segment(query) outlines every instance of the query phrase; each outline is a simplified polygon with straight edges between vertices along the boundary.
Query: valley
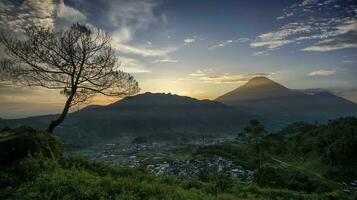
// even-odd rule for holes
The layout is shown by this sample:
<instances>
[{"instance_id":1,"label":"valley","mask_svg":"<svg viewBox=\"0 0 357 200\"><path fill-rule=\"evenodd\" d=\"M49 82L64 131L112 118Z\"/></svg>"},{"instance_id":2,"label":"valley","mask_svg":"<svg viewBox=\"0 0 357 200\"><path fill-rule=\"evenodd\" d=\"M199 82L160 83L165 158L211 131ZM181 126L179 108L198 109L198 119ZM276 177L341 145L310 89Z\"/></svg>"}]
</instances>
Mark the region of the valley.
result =
<instances>
[{"instance_id":1,"label":"valley","mask_svg":"<svg viewBox=\"0 0 357 200\"><path fill-rule=\"evenodd\" d=\"M236 164L231 160L217 156L206 158L193 155L196 150L202 146L217 145L234 142L235 138L233 137L224 137L212 138L204 140L190 141L183 143L178 143L170 141L162 142L143 143L137 144L133 143L133 138L126 137L113 141L119 141L115 143L109 143L97 144L83 149L70 151L74 154L83 155L90 159L107 163L114 166L121 166L128 167L143 168L156 175L173 175L179 178L197 178L204 173L221 173L235 178L239 178L242 183L250 182L252 177L253 172L249 170L245 169L241 166Z\"/></svg>"}]
</instances>

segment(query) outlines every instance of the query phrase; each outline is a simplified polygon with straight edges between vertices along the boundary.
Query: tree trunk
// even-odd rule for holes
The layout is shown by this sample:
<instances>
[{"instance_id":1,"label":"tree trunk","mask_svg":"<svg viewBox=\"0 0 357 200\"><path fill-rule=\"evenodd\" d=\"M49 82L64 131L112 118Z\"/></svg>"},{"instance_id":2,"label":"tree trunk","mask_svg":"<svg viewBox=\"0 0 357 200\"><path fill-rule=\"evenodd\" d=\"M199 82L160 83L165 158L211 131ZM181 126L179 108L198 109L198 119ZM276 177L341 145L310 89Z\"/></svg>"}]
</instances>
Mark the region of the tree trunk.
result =
<instances>
[{"instance_id":1,"label":"tree trunk","mask_svg":"<svg viewBox=\"0 0 357 200\"><path fill-rule=\"evenodd\" d=\"M47 132L52 133L53 133L54 129L60 124L64 121L65 117L67 114L70 108L72 100L73 100L74 94L73 92L68 98L66 102L62 112L60 116L55 120L51 121L49 125L46 130Z\"/></svg>"},{"instance_id":2,"label":"tree trunk","mask_svg":"<svg viewBox=\"0 0 357 200\"><path fill-rule=\"evenodd\" d=\"M261 167L261 158L260 147L258 142L256 138L255 139L255 145L256 151L256 155L258 158L259 170Z\"/></svg>"}]
</instances>

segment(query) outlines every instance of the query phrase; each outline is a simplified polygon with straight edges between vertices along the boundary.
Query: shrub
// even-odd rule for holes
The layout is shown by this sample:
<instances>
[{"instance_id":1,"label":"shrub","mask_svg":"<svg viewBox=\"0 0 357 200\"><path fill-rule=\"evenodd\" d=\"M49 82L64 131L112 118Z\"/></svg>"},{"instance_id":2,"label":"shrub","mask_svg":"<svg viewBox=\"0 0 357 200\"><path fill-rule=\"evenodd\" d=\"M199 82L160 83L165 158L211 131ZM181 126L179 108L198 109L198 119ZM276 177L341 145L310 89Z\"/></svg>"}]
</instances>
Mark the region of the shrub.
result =
<instances>
[{"instance_id":1,"label":"shrub","mask_svg":"<svg viewBox=\"0 0 357 200\"><path fill-rule=\"evenodd\" d=\"M264 165L254 173L253 180L254 182L260 186L264 187L279 188L283 186L284 184L284 178L282 173L274 167L269 165Z\"/></svg>"},{"instance_id":2,"label":"shrub","mask_svg":"<svg viewBox=\"0 0 357 200\"><path fill-rule=\"evenodd\" d=\"M331 188L325 183L321 181L310 178L299 171L291 169L279 167L274 167L269 165L265 165L256 171L254 175L253 180L257 185L263 187L276 188L287 189L297 191L302 191L310 193L316 192L319 193L331 191Z\"/></svg>"},{"instance_id":3,"label":"shrub","mask_svg":"<svg viewBox=\"0 0 357 200\"><path fill-rule=\"evenodd\" d=\"M2 141L0 147L0 165L4 165L13 163L26 157L29 155L43 154L41 155L54 159L60 158L62 156L63 150L64 145L57 137L52 134L42 131L37 131L29 127L21 127L7 131L8 132L18 136L6 141Z\"/></svg>"}]
</instances>

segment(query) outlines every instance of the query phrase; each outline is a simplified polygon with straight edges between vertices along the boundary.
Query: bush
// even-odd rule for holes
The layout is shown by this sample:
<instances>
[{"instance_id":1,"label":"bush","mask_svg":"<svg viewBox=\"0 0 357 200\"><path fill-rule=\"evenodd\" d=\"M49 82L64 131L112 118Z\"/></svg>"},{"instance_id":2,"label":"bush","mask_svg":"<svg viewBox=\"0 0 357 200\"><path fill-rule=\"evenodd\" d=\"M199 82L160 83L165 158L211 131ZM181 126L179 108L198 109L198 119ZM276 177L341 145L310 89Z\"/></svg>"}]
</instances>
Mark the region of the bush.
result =
<instances>
[{"instance_id":1,"label":"bush","mask_svg":"<svg viewBox=\"0 0 357 200\"><path fill-rule=\"evenodd\" d=\"M7 165L22 159L30 155L41 154L44 156L54 159L61 157L63 152L63 144L57 137L52 134L41 131L37 131L29 127L20 127L15 129L9 130L7 132L18 136L6 141L2 141L0 147L0 165Z\"/></svg>"},{"instance_id":2,"label":"bush","mask_svg":"<svg viewBox=\"0 0 357 200\"><path fill-rule=\"evenodd\" d=\"M263 167L257 170L254 174L253 181L259 186L263 187L276 188L287 189L297 191L302 191L310 193L314 193L315 192L320 193L327 192L332 190L327 184L321 181L315 180L310 178L299 171L291 169L279 167L275 167L268 165L264 165Z\"/></svg>"},{"instance_id":3,"label":"bush","mask_svg":"<svg viewBox=\"0 0 357 200\"><path fill-rule=\"evenodd\" d=\"M272 166L268 165L265 165L261 168L257 170L256 170L253 177L253 181L258 185L262 187L279 188L281 188L284 184L284 178L283 173L276 168Z\"/></svg>"}]
</instances>

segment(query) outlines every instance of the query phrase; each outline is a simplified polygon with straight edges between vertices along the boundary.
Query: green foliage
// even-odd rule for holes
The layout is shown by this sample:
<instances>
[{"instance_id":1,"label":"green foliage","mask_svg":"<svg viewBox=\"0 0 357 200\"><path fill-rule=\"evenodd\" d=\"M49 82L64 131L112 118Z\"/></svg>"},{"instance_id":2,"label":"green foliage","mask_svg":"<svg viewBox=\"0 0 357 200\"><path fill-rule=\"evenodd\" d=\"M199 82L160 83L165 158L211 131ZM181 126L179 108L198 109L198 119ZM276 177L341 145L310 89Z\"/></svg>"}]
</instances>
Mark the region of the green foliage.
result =
<instances>
[{"instance_id":1,"label":"green foliage","mask_svg":"<svg viewBox=\"0 0 357 200\"><path fill-rule=\"evenodd\" d=\"M270 199L293 200L291 199L298 200L342 200L353 199L353 198L341 192L329 192L321 194L315 194L317 193L309 194L283 189L261 188L255 185L250 185L246 187L237 187L233 192L233 194L244 199Z\"/></svg>"},{"instance_id":2,"label":"green foliage","mask_svg":"<svg viewBox=\"0 0 357 200\"><path fill-rule=\"evenodd\" d=\"M313 199L313 197L322 197L326 194L319 195L315 194L311 195L283 190L263 189L250 186L245 186L226 181L226 177L216 177L216 179L208 182L203 182L196 179L180 180L173 177L155 177L146 173L134 169L118 168L109 166L105 167L103 163L98 163L81 158L70 158L63 161L56 161L43 157L30 157L19 163L18 167L22 170L21 175L27 177L21 180L23 182L1 191L1 199L108 199L194 199L234 199L238 198L245 199L269 199L277 195L282 199ZM59 165L58 162L67 162L66 166ZM344 196L341 194L335 194L336 198ZM15 176L19 173L12 173L11 176ZM93 163L93 167L87 168Z\"/></svg>"},{"instance_id":3,"label":"green foliage","mask_svg":"<svg viewBox=\"0 0 357 200\"><path fill-rule=\"evenodd\" d=\"M238 199L312 199L316 200L349 199L354 198L344 193L340 192L326 183L323 178L319 179L295 167L272 165L263 165L259 170L253 155L255 149L246 144L226 144L201 147L194 152L195 156L204 157L221 156L229 159L249 169L256 169L253 183L245 185L240 184L238 180L218 173L206 173L196 179L178 179L172 176L155 176L149 173L145 169L117 167L78 156L69 156L63 153L63 147L60 141L48 133L36 131L29 142L32 150L18 156L6 165L0 165L0 199L91 199L172 199L176 200L217 199L225 200ZM265 160L268 164L271 155L283 157L289 157L293 160L300 156L305 152L323 157L323 162L314 160L320 164L331 165L330 173L340 177L342 172L348 174L346 168L350 169L350 175L354 173L353 161L347 161L352 158L351 152L332 147L344 141L351 140L349 129L344 127L354 127L355 119L346 118L331 122L325 126L314 126L312 130L301 132L299 127L297 132L290 132L283 135L268 135L261 140L261 145L267 146ZM337 158L341 160L333 164L326 160L333 158L328 154L324 155L326 148L333 152L341 152L347 157ZM14 146L27 143L22 140L18 140L19 144L12 142ZM306 143L305 147L298 148L302 142ZM294 149L299 149L295 158ZM5 152L0 152L5 155L7 149L2 147ZM326 145L320 146L320 141ZM341 135L335 135L331 133L338 133Z\"/></svg>"},{"instance_id":4,"label":"green foliage","mask_svg":"<svg viewBox=\"0 0 357 200\"><path fill-rule=\"evenodd\" d=\"M243 139L244 142L251 146L254 150L254 155L257 159L258 163L257 164L260 168L262 164L263 155L265 146L262 145L261 141L264 136L266 132L263 125L257 120L250 120L249 126L245 127L242 132L238 135L238 139Z\"/></svg>"},{"instance_id":5,"label":"green foliage","mask_svg":"<svg viewBox=\"0 0 357 200\"><path fill-rule=\"evenodd\" d=\"M300 171L286 168L279 167L275 167L270 165L264 165L263 167L257 170L254 174L254 182L258 185L262 187L279 188L283 189L287 189L297 191L302 191L311 193L314 192L320 193L325 192L330 192L332 189L328 187L325 183L318 180L314 180L309 177L305 175Z\"/></svg>"},{"instance_id":6,"label":"green foliage","mask_svg":"<svg viewBox=\"0 0 357 200\"><path fill-rule=\"evenodd\" d=\"M264 152L273 155L281 155L285 154L288 150L288 148L287 144L283 135L279 134L271 134L267 135L262 139L260 143L263 148Z\"/></svg>"},{"instance_id":7,"label":"green foliage","mask_svg":"<svg viewBox=\"0 0 357 200\"><path fill-rule=\"evenodd\" d=\"M273 165L276 167L264 167L263 171L258 170L256 176L256 182L262 187L281 188L309 192L322 192L334 189L341 189L339 182L347 182L357 179L357 141L356 143L357 118L350 117L336 119L324 125L300 123L295 123L288 126L278 133L266 135L259 141L259 145L263 148L262 161L267 164ZM198 148L194 155L207 157L220 156L231 160L247 169L255 170L259 168L254 151L254 144L240 143L238 144L226 144L209 146ZM280 163L279 159L285 161Z\"/></svg>"},{"instance_id":8,"label":"green foliage","mask_svg":"<svg viewBox=\"0 0 357 200\"><path fill-rule=\"evenodd\" d=\"M317 154L323 164L326 165L329 171L326 175L338 180L349 180L357 177L357 118L353 117L346 117L334 120L325 125L294 124L283 130L280 132L286 136L286 145L287 150L285 156L291 156L296 158L303 157L304 160L309 159L309 155Z\"/></svg>"},{"instance_id":9,"label":"green foliage","mask_svg":"<svg viewBox=\"0 0 357 200\"><path fill-rule=\"evenodd\" d=\"M254 182L263 187L269 187L274 188L281 187L283 186L284 178L282 174L275 168L271 166L267 165L266 165L261 168L257 170L254 174Z\"/></svg>"},{"instance_id":10,"label":"green foliage","mask_svg":"<svg viewBox=\"0 0 357 200\"><path fill-rule=\"evenodd\" d=\"M115 199L168 199L181 200L190 199L194 200L207 199L220 199L224 200L237 199L268 199L279 197L278 199L341 199L349 197L339 193L332 193L310 194L283 189L264 189L251 185L241 185L235 181L219 174L210 176L209 180L203 181L196 179L189 179L181 180L171 176L167 177L156 177L139 169L115 167L81 157L65 156L58 160L54 160L44 156L39 155L28 157L11 166L3 167L0 173L1 175L0 199L23 199L27 200L34 199ZM334 195L333 198L325 198L326 195ZM2 178L8 177L7 182Z\"/></svg>"},{"instance_id":11,"label":"green foliage","mask_svg":"<svg viewBox=\"0 0 357 200\"><path fill-rule=\"evenodd\" d=\"M12 130L10 129L6 131L16 136L12 139L0 142L0 165L8 164L20 160L28 155L42 154L47 157L54 159L58 158L62 156L63 148L64 147L61 141L57 137L52 134L42 131L37 131L29 127L20 127Z\"/></svg>"},{"instance_id":12,"label":"green foliage","mask_svg":"<svg viewBox=\"0 0 357 200\"><path fill-rule=\"evenodd\" d=\"M335 166L342 165L352 165L357 166L357 118L349 117L351 118L343 118L330 122L323 130L324 134L318 136L318 141L319 151L322 155L325 162Z\"/></svg>"}]
</instances>

